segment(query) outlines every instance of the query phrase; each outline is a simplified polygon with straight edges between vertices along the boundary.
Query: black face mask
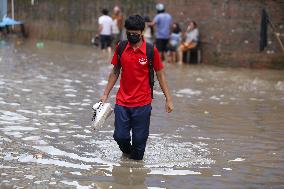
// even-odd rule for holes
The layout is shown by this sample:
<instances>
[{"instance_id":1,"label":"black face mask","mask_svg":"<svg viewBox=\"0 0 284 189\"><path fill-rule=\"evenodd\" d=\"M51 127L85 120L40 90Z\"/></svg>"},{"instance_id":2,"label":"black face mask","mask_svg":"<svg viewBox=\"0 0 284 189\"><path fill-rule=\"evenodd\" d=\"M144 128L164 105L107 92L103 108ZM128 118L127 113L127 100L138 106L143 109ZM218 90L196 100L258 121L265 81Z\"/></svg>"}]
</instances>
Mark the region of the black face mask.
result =
<instances>
[{"instance_id":1,"label":"black face mask","mask_svg":"<svg viewBox=\"0 0 284 189\"><path fill-rule=\"evenodd\" d=\"M139 34L127 32L127 37L128 41L132 44L135 44L139 42L141 38L141 34Z\"/></svg>"}]
</instances>

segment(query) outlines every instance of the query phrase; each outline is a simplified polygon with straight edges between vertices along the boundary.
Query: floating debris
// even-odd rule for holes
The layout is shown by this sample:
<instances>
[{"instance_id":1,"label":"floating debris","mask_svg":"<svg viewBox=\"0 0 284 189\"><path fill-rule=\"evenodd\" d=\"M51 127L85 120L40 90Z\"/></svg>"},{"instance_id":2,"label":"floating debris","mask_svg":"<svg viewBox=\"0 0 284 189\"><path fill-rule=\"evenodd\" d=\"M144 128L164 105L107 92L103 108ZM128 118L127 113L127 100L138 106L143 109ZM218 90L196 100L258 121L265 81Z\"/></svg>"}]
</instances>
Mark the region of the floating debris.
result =
<instances>
[{"instance_id":1,"label":"floating debris","mask_svg":"<svg viewBox=\"0 0 284 189\"><path fill-rule=\"evenodd\" d=\"M43 156L43 154L41 153L38 153L34 154L34 157L37 159L41 159Z\"/></svg>"},{"instance_id":2,"label":"floating debris","mask_svg":"<svg viewBox=\"0 0 284 189\"><path fill-rule=\"evenodd\" d=\"M38 49L44 48L44 43L42 42L38 42L37 41L36 46Z\"/></svg>"}]
</instances>

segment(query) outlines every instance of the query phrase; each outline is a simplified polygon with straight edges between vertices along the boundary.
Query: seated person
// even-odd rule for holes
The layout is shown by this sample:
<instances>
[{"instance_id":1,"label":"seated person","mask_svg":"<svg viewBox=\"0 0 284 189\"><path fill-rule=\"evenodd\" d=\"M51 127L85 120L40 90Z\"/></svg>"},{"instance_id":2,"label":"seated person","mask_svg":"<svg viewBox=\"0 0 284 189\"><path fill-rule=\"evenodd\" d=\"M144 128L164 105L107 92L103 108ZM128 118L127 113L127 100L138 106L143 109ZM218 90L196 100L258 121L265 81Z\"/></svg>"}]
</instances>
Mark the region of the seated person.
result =
<instances>
[{"instance_id":1,"label":"seated person","mask_svg":"<svg viewBox=\"0 0 284 189\"><path fill-rule=\"evenodd\" d=\"M185 40L179 47L179 63L182 64L182 56L183 52L187 51L187 50L195 48L197 46L199 38L199 31L197 27L197 25L195 21L190 21L185 34Z\"/></svg>"}]
</instances>

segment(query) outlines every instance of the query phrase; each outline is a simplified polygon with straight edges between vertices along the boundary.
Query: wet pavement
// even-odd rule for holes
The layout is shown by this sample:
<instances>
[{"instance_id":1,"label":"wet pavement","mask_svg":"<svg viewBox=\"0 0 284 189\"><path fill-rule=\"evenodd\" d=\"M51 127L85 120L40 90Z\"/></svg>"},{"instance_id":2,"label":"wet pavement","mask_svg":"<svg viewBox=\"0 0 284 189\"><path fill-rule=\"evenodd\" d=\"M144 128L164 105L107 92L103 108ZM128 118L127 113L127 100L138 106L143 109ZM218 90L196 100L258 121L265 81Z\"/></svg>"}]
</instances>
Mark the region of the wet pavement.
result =
<instances>
[{"instance_id":1,"label":"wet pavement","mask_svg":"<svg viewBox=\"0 0 284 189\"><path fill-rule=\"evenodd\" d=\"M168 115L164 110L164 98L158 86L156 86L151 122L150 134L144 160L139 162L132 161L123 157L112 137L113 131L113 114L107 122L105 127L97 131L93 131L91 124L92 111L91 106L98 101L106 82L107 76L112 67L107 62L106 56L96 49L90 47L52 42L46 42L39 46L34 40L23 43L1 43L0 52L0 188L91 188L106 189L110 188L127 189L147 188L151 189L226 188L284 188L284 71L266 70L257 70L221 68L202 65L195 66L165 65L170 88L174 97L175 111ZM117 86L116 84L109 101L113 103Z\"/></svg>"}]
</instances>

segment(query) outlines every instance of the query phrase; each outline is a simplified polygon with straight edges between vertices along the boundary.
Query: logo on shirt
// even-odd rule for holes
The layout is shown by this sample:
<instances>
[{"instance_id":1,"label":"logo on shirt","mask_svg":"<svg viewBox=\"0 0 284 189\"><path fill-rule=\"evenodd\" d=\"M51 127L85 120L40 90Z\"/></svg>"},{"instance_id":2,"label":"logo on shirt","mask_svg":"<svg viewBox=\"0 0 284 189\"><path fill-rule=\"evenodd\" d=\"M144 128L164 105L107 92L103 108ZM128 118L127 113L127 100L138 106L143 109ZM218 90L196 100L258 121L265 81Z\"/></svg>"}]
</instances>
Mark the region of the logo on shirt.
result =
<instances>
[{"instance_id":1,"label":"logo on shirt","mask_svg":"<svg viewBox=\"0 0 284 189\"><path fill-rule=\"evenodd\" d=\"M147 62L147 58L139 58L138 61L141 65L145 65Z\"/></svg>"}]
</instances>

